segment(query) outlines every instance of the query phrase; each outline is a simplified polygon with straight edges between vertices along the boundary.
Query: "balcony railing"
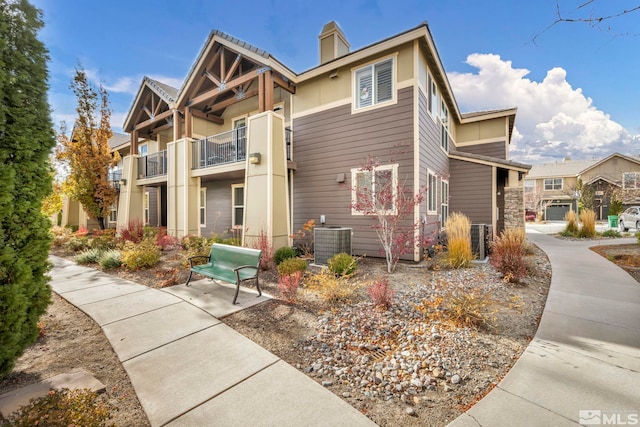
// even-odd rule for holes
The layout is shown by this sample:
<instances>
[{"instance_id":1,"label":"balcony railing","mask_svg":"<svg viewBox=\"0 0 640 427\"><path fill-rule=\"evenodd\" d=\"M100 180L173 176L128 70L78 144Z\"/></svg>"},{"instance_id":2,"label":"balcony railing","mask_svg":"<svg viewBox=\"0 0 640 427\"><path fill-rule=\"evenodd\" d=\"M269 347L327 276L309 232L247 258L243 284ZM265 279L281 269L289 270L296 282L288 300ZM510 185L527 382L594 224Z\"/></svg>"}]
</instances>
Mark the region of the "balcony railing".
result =
<instances>
[{"instance_id":1,"label":"balcony railing","mask_svg":"<svg viewBox=\"0 0 640 427\"><path fill-rule=\"evenodd\" d=\"M167 155L166 150L161 150L163 151L142 156L138 158L138 179L150 178L165 175L167 174Z\"/></svg>"},{"instance_id":2,"label":"balcony railing","mask_svg":"<svg viewBox=\"0 0 640 427\"><path fill-rule=\"evenodd\" d=\"M113 187L117 190L120 190L120 180L122 176L122 172L120 171L111 171L113 172L108 172L107 176L107 180L110 184Z\"/></svg>"},{"instance_id":3,"label":"balcony railing","mask_svg":"<svg viewBox=\"0 0 640 427\"><path fill-rule=\"evenodd\" d=\"M192 169L197 169L242 161L246 160L246 125L229 131L192 142Z\"/></svg>"}]
</instances>

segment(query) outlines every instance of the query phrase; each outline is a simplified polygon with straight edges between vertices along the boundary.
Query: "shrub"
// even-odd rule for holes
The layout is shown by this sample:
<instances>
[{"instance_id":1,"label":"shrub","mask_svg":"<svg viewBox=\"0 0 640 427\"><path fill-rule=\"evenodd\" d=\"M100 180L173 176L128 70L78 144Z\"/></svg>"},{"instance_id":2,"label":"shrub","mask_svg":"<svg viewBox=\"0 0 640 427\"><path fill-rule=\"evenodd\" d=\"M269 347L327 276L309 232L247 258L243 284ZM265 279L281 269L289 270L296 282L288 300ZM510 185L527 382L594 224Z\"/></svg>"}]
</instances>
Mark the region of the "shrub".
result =
<instances>
[{"instance_id":1,"label":"shrub","mask_svg":"<svg viewBox=\"0 0 640 427\"><path fill-rule=\"evenodd\" d=\"M260 267L261 270L268 270L274 265L273 247L268 235L264 230L261 230L257 238L254 239L253 243L253 247L257 249L261 250Z\"/></svg>"},{"instance_id":2,"label":"shrub","mask_svg":"<svg viewBox=\"0 0 640 427\"><path fill-rule=\"evenodd\" d=\"M75 258L75 262L79 264L85 264L98 263L99 260L102 254L102 250L98 249L88 249L78 254Z\"/></svg>"},{"instance_id":3,"label":"shrub","mask_svg":"<svg viewBox=\"0 0 640 427\"><path fill-rule=\"evenodd\" d=\"M492 251L490 259L491 264L502 274L507 282L516 283L526 276L527 268L525 259L526 247L526 235L524 229L519 228L517 229L508 229L495 238L492 247Z\"/></svg>"},{"instance_id":4,"label":"shrub","mask_svg":"<svg viewBox=\"0 0 640 427\"><path fill-rule=\"evenodd\" d=\"M143 239L155 239L159 233L161 228L157 227L153 227L148 225L144 225L142 231L142 235Z\"/></svg>"},{"instance_id":5,"label":"shrub","mask_svg":"<svg viewBox=\"0 0 640 427\"><path fill-rule=\"evenodd\" d=\"M366 288L374 304L378 307L386 309L391 306L392 300L396 292L390 287L388 279L379 277L375 279L375 281Z\"/></svg>"},{"instance_id":6,"label":"shrub","mask_svg":"<svg viewBox=\"0 0 640 427\"><path fill-rule=\"evenodd\" d=\"M76 236L69 239L66 244L66 248L74 252L78 252L89 248L89 240L86 236L78 237Z\"/></svg>"},{"instance_id":7,"label":"shrub","mask_svg":"<svg viewBox=\"0 0 640 427\"><path fill-rule=\"evenodd\" d=\"M563 235L568 236L573 236L577 235L579 230L578 221L575 211L570 210L565 214L564 219L567 224L566 224Z\"/></svg>"},{"instance_id":8,"label":"shrub","mask_svg":"<svg viewBox=\"0 0 640 427\"><path fill-rule=\"evenodd\" d=\"M233 237L229 238L227 238L222 240L221 243L234 246L241 246L242 243L241 238Z\"/></svg>"},{"instance_id":9,"label":"shrub","mask_svg":"<svg viewBox=\"0 0 640 427\"><path fill-rule=\"evenodd\" d=\"M211 247L215 240L215 238L209 238L201 236L189 235L182 238L180 242L184 252L182 255L183 259L181 264L185 267L190 265L188 259L195 256L208 256L210 253Z\"/></svg>"},{"instance_id":10,"label":"shrub","mask_svg":"<svg viewBox=\"0 0 640 427\"><path fill-rule=\"evenodd\" d=\"M94 235L89 244L91 248L103 250L108 250L116 248L117 244L117 239L115 233L115 229L106 229L102 230L95 230Z\"/></svg>"},{"instance_id":11,"label":"shrub","mask_svg":"<svg viewBox=\"0 0 640 427\"><path fill-rule=\"evenodd\" d=\"M282 247L275 251L274 256L274 262L278 265L283 261L286 259L290 258L294 258L296 255L296 250L290 247L286 246Z\"/></svg>"},{"instance_id":12,"label":"shrub","mask_svg":"<svg viewBox=\"0 0 640 427\"><path fill-rule=\"evenodd\" d=\"M579 218L582 223L582 226L579 233L580 237L590 238L594 237L596 233L595 228L595 212L590 209L585 209L580 213Z\"/></svg>"},{"instance_id":13,"label":"shrub","mask_svg":"<svg viewBox=\"0 0 640 427\"><path fill-rule=\"evenodd\" d=\"M304 223L301 229L298 230L295 234L290 236L294 240L295 244L300 251L304 257L310 258L313 253L313 230L315 227L315 219L311 219Z\"/></svg>"},{"instance_id":14,"label":"shrub","mask_svg":"<svg viewBox=\"0 0 640 427\"><path fill-rule=\"evenodd\" d=\"M290 274L280 275L278 279L278 288L284 299L288 302L294 302L304 273L303 271L296 271Z\"/></svg>"},{"instance_id":15,"label":"shrub","mask_svg":"<svg viewBox=\"0 0 640 427\"><path fill-rule=\"evenodd\" d=\"M53 247L62 247L67 246L67 242L72 238L73 234L72 230L67 227L55 226L51 228L51 234L53 237Z\"/></svg>"},{"instance_id":16,"label":"shrub","mask_svg":"<svg viewBox=\"0 0 640 427\"><path fill-rule=\"evenodd\" d=\"M80 225L75 233L76 235L81 237L86 236L89 234L89 231L86 226L82 225L81 226Z\"/></svg>"},{"instance_id":17,"label":"shrub","mask_svg":"<svg viewBox=\"0 0 640 427\"><path fill-rule=\"evenodd\" d=\"M117 250L109 250L104 252L103 252L98 261L101 268L105 270L117 268L121 266L122 262L121 257L121 253Z\"/></svg>"},{"instance_id":18,"label":"shrub","mask_svg":"<svg viewBox=\"0 0 640 427\"><path fill-rule=\"evenodd\" d=\"M437 321L447 321L458 327L469 327L474 328L489 327L495 319L495 302L491 297L489 292L485 292L449 290L442 296L432 296L428 299L424 299L421 304L416 307L417 310L424 313L431 319Z\"/></svg>"},{"instance_id":19,"label":"shrub","mask_svg":"<svg viewBox=\"0 0 640 427\"><path fill-rule=\"evenodd\" d=\"M602 237L617 238L618 238L622 237L621 233L617 230L613 229L609 229L602 232Z\"/></svg>"},{"instance_id":20,"label":"shrub","mask_svg":"<svg viewBox=\"0 0 640 427\"><path fill-rule=\"evenodd\" d=\"M639 245L640 243L640 232L636 232L635 237L637 238L638 242Z\"/></svg>"},{"instance_id":21,"label":"shrub","mask_svg":"<svg viewBox=\"0 0 640 427\"><path fill-rule=\"evenodd\" d=\"M308 266L307 263L304 259L292 258L288 258L278 265L278 275L283 276L290 275L296 272L305 272Z\"/></svg>"},{"instance_id":22,"label":"shrub","mask_svg":"<svg viewBox=\"0 0 640 427\"><path fill-rule=\"evenodd\" d=\"M160 227L156 235L155 240L156 245L163 251L168 250L172 250L180 246L180 239L174 236L166 235L166 228Z\"/></svg>"},{"instance_id":23,"label":"shrub","mask_svg":"<svg viewBox=\"0 0 640 427\"><path fill-rule=\"evenodd\" d=\"M351 302L357 292L362 286L360 283L352 282L345 276L337 276L332 272L325 268L321 273L315 274L310 276L305 279L305 288L310 291L316 293L323 301L331 304L346 303Z\"/></svg>"},{"instance_id":24,"label":"shrub","mask_svg":"<svg viewBox=\"0 0 640 427\"><path fill-rule=\"evenodd\" d=\"M159 249L155 244L153 240L149 239L136 244L131 242L127 242L121 255L122 265L131 270L150 268L158 264L161 255Z\"/></svg>"},{"instance_id":25,"label":"shrub","mask_svg":"<svg viewBox=\"0 0 640 427\"><path fill-rule=\"evenodd\" d=\"M345 253L338 253L330 258L328 261L328 267L330 271L339 276L350 276L356 271L357 267L357 260L349 254Z\"/></svg>"},{"instance_id":26,"label":"shrub","mask_svg":"<svg viewBox=\"0 0 640 427\"><path fill-rule=\"evenodd\" d=\"M144 233L143 229L143 225L140 219L136 218L129 221L126 227L119 230L120 235L123 240L135 243L142 242Z\"/></svg>"},{"instance_id":27,"label":"shrub","mask_svg":"<svg viewBox=\"0 0 640 427\"><path fill-rule=\"evenodd\" d=\"M101 401L98 394L87 389L63 389L58 391L53 389L44 397L37 399L33 399L26 405L21 407L7 419L7 425L19 427L37 426L38 425L56 427L78 426L89 427L99 427L104 425L112 416L110 412L112 408L106 403Z\"/></svg>"},{"instance_id":28,"label":"shrub","mask_svg":"<svg viewBox=\"0 0 640 427\"><path fill-rule=\"evenodd\" d=\"M456 268L468 267L473 259L473 255L471 249L471 222L465 215L453 211L447 219L446 224L446 228L448 244L448 255L447 260L451 267Z\"/></svg>"}]
</instances>

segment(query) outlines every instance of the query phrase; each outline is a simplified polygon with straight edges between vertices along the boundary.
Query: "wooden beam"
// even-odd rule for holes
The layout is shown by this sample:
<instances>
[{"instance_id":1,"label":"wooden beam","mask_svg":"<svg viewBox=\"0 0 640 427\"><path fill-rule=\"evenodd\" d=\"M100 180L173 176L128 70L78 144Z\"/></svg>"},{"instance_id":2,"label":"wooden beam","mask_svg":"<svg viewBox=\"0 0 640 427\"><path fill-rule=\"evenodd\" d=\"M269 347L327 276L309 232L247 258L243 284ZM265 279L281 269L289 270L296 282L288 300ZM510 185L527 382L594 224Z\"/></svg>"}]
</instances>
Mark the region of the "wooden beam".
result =
<instances>
[{"instance_id":1,"label":"wooden beam","mask_svg":"<svg viewBox=\"0 0 640 427\"><path fill-rule=\"evenodd\" d=\"M155 133L160 132L164 130L169 129L173 127L173 123L171 122L149 130L153 133Z\"/></svg>"},{"instance_id":2,"label":"wooden beam","mask_svg":"<svg viewBox=\"0 0 640 427\"><path fill-rule=\"evenodd\" d=\"M187 106L191 106L199 104L221 94L239 86L257 77L260 70L256 69L233 80L227 83L224 89L218 88L212 89L201 94L193 98L187 102Z\"/></svg>"},{"instance_id":3,"label":"wooden beam","mask_svg":"<svg viewBox=\"0 0 640 427\"><path fill-rule=\"evenodd\" d=\"M214 84L218 86L218 87L223 86L222 82L215 76L208 71L205 70L203 74L206 77L211 80Z\"/></svg>"},{"instance_id":4,"label":"wooden beam","mask_svg":"<svg viewBox=\"0 0 640 427\"><path fill-rule=\"evenodd\" d=\"M235 96L224 101L211 105L211 108L209 112L213 112L221 110L229 106L254 96L258 94L258 90L255 89L248 92L245 92L243 97L239 98Z\"/></svg>"},{"instance_id":5,"label":"wooden beam","mask_svg":"<svg viewBox=\"0 0 640 427\"><path fill-rule=\"evenodd\" d=\"M155 115L145 106L143 104L143 111L147 114L149 118L153 119Z\"/></svg>"},{"instance_id":6,"label":"wooden beam","mask_svg":"<svg viewBox=\"0 0 640 427\"><path fill-rule=\"evenodd\" d=\"M162 101L158 95L158 101L156 107L155 105L154 115L156 115L158 114L163 102Z\"/></svg>"},{"instance_id":7,"label":"wooden beam","mask_svg":"<svg viewBox=\"0 0 640 427\"><path fill-rule=\"evenodd\" d=\"M258 112L261 113L265 111L265 77L264 73L263 73L258 76Z\"/></svg>"},{"instance_id":8,"label":"wooden beam","mask_svg":"<svg viewBox=\"0 0 640 427\"><path fill-rule=\"evenodd\" d=\"M130 153L131 155L138 154L138 131L134 129L130 134Z\"/></svg>"},{"instance_id":9,"label":"wooden beam","mask_svg":"<svg viewBox=\"0 0 640 427\"><path fill-rule=\"evenodd\" d=\"M231 78L239 65L241 60L242 56L241 54L238 54L235 59L233 63L231 65L229 69L226 73L224 78Z\"/></svg>"},{"instance_id":10,"label":"wooden beam","mask_svg":"<svg viewBox=\"0 0 640 427\"><path fill-rule=\"evenodd\" d=\"M185 137L190 138L192 138L192 119L191 108L189 107L185 107L184 111L185 119Z\"/></svg>"},{"instance_id":11,"label":"wooden beam","mask_svg":"<svg viewBox=\"0 0 640 427\"><path fill-rule=\"evenodd\" d=\"M164 119L171 116L173 114L172 110L168 110L161 113L156 116L149 119L134 126L134 130L139 130L144 128L152 124L157 121Z\"/></svg>"},{"instance_id":12,"label":"wooden beam","mask_svg":"<svg viewBox=\"0 0 640 427\"><path fill-rule=\"evenodd\" d=\"M173 122L174 126L173 131L173 141L176 141L180 139L182 135L181 134L181 128L182 130L180 112L176 109L177 110L173 110Z\"/></svg>"},{"instance_id":13,"label":"wooden beam","mask_svg":"<svg viewBox=\"0 0 640 427\"><path fill-rule=\"evenodd\" d=\"M264 111L273 110L274 100L274 87L273 72L270 70L264 74L265 87L264 85L265 92Z\"/></svg>"},{"instance_id":14,"label":"wooden beam","mask_svg":"<svg viewBox=\"0 0 640 427\"><path fill-rule=\"evenodd\" d=\"M273 75L273 79L275 83L275 84L292 94L296 94L296 88L295 84L291 83L290 81L286 81L279 75L274 73Z\"/></svg>"},{"instance_id":15,"label":"wooden beam","mask_svg":"<svg viewBox=\"0 0 640 427\"><path fill-rule=\"evenodd\" d=\"M191 116L201 118L220 125L224 124L224 119L218 116L212 115L214 114L205 113L196 109L192 109L194 110L191 110Z\"/></svg>"},{"instance_id":16,"label":"wooden beam","mask_svg":"<svg viewBox=\"0 0 640 427\"><path fill-rule=\"evenodd\" d=\"M219 75L220 75L222 81L225 81L225 61L224 48L221 50L223 50L222 54L220 56L220 71Z\"/></svg>"}]
</instances>

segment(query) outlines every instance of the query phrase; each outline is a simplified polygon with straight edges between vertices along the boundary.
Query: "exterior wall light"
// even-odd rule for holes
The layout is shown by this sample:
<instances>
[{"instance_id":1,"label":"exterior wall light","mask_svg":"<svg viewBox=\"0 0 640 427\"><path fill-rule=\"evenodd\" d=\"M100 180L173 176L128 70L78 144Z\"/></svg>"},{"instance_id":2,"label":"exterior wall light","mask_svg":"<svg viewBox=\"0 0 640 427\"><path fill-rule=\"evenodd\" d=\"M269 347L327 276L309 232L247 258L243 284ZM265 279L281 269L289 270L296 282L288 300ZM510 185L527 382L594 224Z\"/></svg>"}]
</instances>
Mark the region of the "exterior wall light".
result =
<instances>
[{"instance_id":1,"label":"exterior wall light","mask_svg":"<svg viewBox=\"0 0 640 427\"><path fill-rule=\"evenodd\" d=\"M252 164L260 164L261 160L261 154L259 153L253 153L249 154L249 163Z\"/></svg>"},{"instance_id":2,"label":"exterior wall light","mask_svg":"<svg viewBox=\"0 0 640 427\"><path fill-rule=\"evenodd\" d=\"M127 182L128 181L124 178L123 178L119 180L119 184L123 186L125 186Z\"/></svg>"}]
</instances>

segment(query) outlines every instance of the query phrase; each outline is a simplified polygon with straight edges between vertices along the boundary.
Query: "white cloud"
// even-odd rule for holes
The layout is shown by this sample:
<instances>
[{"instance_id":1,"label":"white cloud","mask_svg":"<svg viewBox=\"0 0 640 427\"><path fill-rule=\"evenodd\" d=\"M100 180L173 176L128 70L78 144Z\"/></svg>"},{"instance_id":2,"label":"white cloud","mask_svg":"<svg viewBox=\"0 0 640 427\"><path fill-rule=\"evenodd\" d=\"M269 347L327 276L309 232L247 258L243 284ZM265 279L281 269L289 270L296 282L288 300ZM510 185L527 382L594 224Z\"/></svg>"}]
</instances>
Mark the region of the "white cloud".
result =
<instances>
[{"instance_id":1,"label":"white cloud","mask_svg":"<svg viewBox=\"0 0 640 427\"><path fill-rule=\"evenodd\" d=\"M474 53L467 57L467 63L478 69L477 73L449 73L449 79L462 110L469 111L518 106L515 131L511 147L511 155L514 160L537 163L570 156L574 159L605 156L616 151L626 154L633 153L640 136L634 135L593 105L593 100L583 94L581 88L573 88L567 80L567 72L559 66L550 70L540 83L527 78L530 70L514 68L511 61L502 60L499 55Z\"/></svg>"}]
</instances>

